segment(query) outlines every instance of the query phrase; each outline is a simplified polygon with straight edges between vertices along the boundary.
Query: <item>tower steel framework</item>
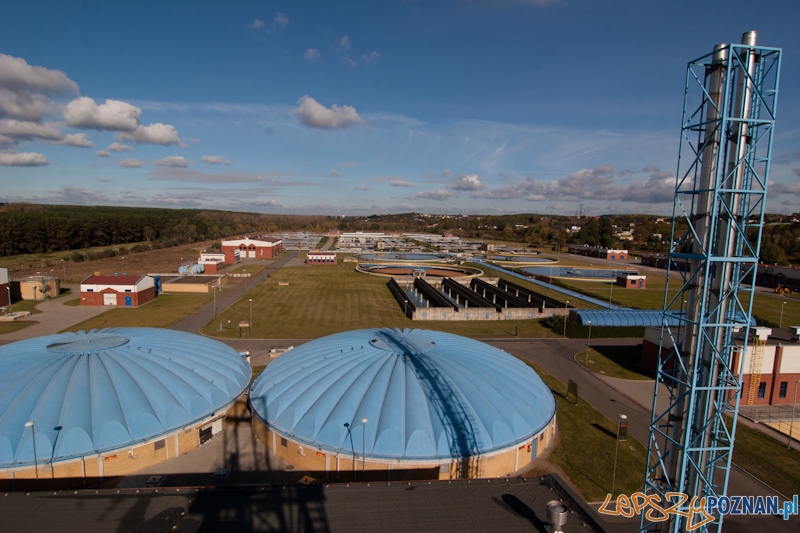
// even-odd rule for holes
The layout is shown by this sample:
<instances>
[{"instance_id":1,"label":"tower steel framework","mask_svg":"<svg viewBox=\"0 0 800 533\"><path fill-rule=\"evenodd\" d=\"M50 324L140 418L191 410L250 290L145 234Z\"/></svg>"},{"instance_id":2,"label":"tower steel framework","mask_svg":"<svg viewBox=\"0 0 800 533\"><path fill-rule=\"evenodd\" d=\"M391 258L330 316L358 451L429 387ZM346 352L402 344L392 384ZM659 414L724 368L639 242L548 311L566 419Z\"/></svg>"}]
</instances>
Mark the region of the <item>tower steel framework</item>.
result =
<instances>
[{"instance_id":1,"label":"tower steel framework","mask_svg":"<svg viewBox=\"0 0 800 533\"><path fill-rule=\"evenodd\" d=\"M741 389L742 364L745 357L761 238L778 92L781 50L756 46L756 32L744 33L741 44L718 44L711 53L690 62L687 69L681 137L673 213L673 222L659 355L648 448L645 494L659 494L665 507L679 503L678 497L666 498L669 492L684 493L690 498L676 509L689 513L692 497L726 496ZM673 514L665 521L658 522L642 513L640 530L680 532L693 529L703 516L691 518ZM699 527L696 531L720 531L723 517L715 512L713 521ZM655 403L662 383L668 394L668 408L662 412ZM668 326L670 318L677 319L677 326ZM744 280L751 278L750 287L743 287Z\"/></svg>"}]
</instances>

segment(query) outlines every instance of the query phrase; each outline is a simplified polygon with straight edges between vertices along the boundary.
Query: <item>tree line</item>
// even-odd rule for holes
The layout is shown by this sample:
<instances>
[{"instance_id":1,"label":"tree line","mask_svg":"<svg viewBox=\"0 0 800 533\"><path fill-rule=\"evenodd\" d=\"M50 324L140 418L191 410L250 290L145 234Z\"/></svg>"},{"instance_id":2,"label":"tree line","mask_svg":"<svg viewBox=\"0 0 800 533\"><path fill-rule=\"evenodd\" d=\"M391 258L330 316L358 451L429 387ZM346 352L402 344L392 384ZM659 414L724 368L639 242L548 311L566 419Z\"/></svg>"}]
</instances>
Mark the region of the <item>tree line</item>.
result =
<instances>
[{"instance_id":1,"label":"tree line","mask_svg":"<svg viewBox=\"0 0 800 533\"><path fill-rule=\"evenodd\" d=\"M136 207L66 206L16 203L0 205L0 258L22 254L45 253L136 243L150 243L148 247L164 247L249 233L284 231L326 231L337 225L337 220L327 216L290 216L189 209L140 208Z\"/></svg>"}]
</instances>

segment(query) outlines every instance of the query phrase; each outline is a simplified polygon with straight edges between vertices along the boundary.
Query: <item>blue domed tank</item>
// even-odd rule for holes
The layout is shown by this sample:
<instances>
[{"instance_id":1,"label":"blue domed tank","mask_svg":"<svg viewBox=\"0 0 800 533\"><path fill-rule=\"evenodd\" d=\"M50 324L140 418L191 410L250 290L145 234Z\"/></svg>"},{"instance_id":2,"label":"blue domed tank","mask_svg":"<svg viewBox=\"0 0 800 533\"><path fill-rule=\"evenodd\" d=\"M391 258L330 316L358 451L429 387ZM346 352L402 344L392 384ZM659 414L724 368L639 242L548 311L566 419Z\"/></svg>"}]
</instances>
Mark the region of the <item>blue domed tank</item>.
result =
<instances>
[{"instance_id":1,"label":"blue domed tank","mask_svg":"<svg viewBox=\"0 0 800 533\"><path fill-rule=\"evenodd\" d=\"M169 330L148 328L112 328L88 332L64 333L17 342L0 347L0 469L33 464L34 456L31 429L25 424L32 421L40 461L44 458L54 461L93 454L141 443L200 421L236 401L247 389L251 375L251 367L236 351L222 343L197 335Z\"/></svg>"},{"instance_id":2,"label":"blue domed tank","mask_svg":"<svg viewBox=\"0 0 800 533\"><path fill-rule=\"evenodd\" d=\"M286 353L267 367L252 384L249 400L254 415L271 430L295 441L334 452L351 453L365 440L365 457L401 460L425 460L474 456L506 448L524 442L542 431L555 417L556 404L553 394L533 369L511 355L481 342L451 334L429 330L366 329L330 335L302 345Z\"/></svg>"}]
</instances>

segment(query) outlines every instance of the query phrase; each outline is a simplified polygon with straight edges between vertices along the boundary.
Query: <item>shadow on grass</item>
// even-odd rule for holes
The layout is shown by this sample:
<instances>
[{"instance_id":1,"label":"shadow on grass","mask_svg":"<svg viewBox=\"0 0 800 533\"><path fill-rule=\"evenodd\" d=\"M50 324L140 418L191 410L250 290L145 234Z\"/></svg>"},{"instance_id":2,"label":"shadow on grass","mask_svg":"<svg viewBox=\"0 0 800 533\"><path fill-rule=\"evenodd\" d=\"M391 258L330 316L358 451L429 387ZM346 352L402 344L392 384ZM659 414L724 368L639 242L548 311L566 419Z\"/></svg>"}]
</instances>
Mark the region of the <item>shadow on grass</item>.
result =
<instances>
[{"instance_id":1,"label":"shadow on grass","mask_svg":"<svg viewBox=\"0 0 800 533\"><path fill-rule=\"evenodd\" d=\"M655 379L654 374L640 365L642 345L634 345L632 346L592 346L593 349L614 363L631 372L645 376L650 379Z\"/></svg>"},{"instance_id":2,"label":"shadow on grass","mask_svg":"<svg viewBox=\"0 0 800 533\"><path fill-rule=\"evenodd\" d=\"M600 424L596 423L592 423L591 425L598 430L612 438L616 438L616 434L613 432L601 426Z\"/></svg>"}]
</instances>

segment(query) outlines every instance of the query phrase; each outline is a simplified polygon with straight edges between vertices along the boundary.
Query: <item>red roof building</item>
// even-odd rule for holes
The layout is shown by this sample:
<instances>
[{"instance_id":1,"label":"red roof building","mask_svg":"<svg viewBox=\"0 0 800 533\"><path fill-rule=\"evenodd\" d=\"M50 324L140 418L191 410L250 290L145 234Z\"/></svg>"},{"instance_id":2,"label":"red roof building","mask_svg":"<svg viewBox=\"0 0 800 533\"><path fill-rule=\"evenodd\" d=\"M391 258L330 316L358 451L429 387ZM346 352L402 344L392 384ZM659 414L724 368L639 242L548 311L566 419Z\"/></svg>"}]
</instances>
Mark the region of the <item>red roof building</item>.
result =
<instances>
[{"instance_id":1,"label":"red roof building","mask_svg":"<svg viewBox=\"0 0 800 533\"><path fill-rule=\"evenodd\" d=\"M83 280L80 285L81 299L81 305L98 306L115 306L136 307L155 299L156 295L155 282L153 277L147 275L135 276L108 276L92 275Z\"/></svg>"}]
</instances>

